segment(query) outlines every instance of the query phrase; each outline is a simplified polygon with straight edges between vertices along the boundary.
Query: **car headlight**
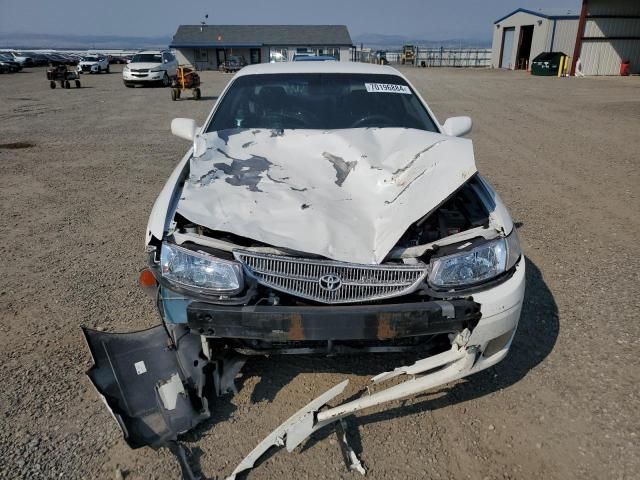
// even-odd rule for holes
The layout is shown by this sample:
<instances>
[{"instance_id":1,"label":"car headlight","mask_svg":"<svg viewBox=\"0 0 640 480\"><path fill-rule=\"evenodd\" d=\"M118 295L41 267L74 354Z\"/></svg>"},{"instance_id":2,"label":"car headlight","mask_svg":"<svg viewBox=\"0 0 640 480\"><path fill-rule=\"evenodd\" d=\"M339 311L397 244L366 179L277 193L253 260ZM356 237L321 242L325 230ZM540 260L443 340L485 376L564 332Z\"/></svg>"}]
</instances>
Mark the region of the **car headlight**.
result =
<instances>
[{"instance_id":1,"label":"car headlight","mask_svg":"<svg viewBox=\"0 0 640 480\"><path fill-rule=\"evenodd\" d=\"M431 267L428 279L429 284L436 288L458 288L471 286L485 282L507 271L513 267L521 256L521 251L515 228L509 236L489 241L468 251L436 258L431 261Z\"/></svg>"},{"instance_id":2,"label":"car headlight","mask_svg":"<svg viewBox=\"0 0 640 480\"><path fill-rule=\"evenodd\" d=\"M156 68L152 68L148 71L151 72L159 72L161 71L161 67L154 67Z\"/></svg>"},{"instance_id":3,"label":"car headlight","mask_svg":"<svg viewBox=\"0 0 640 480\"><path fill-rule=\"evenodd\" d=\"M225 260L214 257L205 253L193 251L173 244L163 243L161 250L161 276L170 282L188 289L203 293L226 294L238 293L243 287L243 280L242 269L239 263Z\"/></svg>"}]
</instances>

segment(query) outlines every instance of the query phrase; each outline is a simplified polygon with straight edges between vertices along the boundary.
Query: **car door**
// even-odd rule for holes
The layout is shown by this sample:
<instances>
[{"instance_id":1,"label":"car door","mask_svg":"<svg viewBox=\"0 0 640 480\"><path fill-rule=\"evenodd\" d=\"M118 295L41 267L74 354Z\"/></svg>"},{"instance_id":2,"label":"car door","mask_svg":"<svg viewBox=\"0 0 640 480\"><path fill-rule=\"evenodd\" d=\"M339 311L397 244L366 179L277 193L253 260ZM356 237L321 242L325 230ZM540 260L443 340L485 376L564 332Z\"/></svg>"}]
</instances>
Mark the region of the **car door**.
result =
<instances>
[{"instance_id":1,"label":"car door","mask_svg":"<svg viewBox=\"0 0 640 480\"><path fill-rule=\"evenodd\" d=\"M170 53L163 53L163 59L165 67L164 67L168 74L171 78L177 74L177 61L174 55Z\"/></svg>"}]
</instances>

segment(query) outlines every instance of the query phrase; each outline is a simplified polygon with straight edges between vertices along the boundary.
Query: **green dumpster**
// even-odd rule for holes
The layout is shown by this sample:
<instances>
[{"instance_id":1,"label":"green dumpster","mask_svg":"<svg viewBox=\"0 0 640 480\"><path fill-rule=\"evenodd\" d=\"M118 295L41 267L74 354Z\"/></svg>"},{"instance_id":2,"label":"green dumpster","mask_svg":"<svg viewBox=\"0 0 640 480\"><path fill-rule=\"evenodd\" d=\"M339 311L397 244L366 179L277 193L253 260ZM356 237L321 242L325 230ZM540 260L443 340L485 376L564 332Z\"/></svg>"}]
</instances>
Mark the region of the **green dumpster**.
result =
<instances>
[{"instance_id":1,"label":"green dumpster","mask_svg":"<svg viewBox=\"0 0 640 480\"><path fill-rule=\"evenodd\" d=\"M535 57L531 63L531 72L533 75L548 76L557 76L560 66L562 57L567 56L561 52L543 52Z\"/></svg>"}]
</instances>

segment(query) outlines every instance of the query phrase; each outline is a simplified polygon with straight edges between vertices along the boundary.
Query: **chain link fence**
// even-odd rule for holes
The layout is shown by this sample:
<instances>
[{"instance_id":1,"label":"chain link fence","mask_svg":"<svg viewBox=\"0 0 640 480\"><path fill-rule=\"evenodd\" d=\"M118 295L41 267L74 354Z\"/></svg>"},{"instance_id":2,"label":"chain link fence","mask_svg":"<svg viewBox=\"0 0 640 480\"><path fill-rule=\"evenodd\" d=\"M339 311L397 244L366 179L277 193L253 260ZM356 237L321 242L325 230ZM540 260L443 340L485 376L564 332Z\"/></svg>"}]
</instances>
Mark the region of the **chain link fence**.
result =
<instances>
[{"instance_id":1,"label":"chain link fence","mask_svg":"<svg viewBox=\"0 0 640 480\"><path fill-rule=\"evenodd\" d=\"M491 49L481 48L425 48L419 47L415 49L415 61L414 66L425 67L453 67L476 68L487 68L491 67ZM355 57L356 61L371 63L381 63L381 59L380 51L372 51L365 49L363 50L357 50ZM384 56L388 64L402 64L403 60L402 53L397 51L385 51Z\"/></svg>"}]
</instances>

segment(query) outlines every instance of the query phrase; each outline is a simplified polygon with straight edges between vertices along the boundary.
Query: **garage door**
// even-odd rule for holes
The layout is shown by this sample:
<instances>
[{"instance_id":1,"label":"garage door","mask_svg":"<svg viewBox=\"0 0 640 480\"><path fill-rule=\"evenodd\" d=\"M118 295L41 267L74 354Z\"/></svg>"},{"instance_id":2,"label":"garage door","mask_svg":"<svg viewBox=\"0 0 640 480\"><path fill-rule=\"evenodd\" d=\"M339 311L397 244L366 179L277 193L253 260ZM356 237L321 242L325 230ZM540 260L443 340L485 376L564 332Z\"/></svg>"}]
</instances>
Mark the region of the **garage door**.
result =
<instances>
[{"instance_id":1,"label":"garage door","mask_svg":"<svg viewBox=\"0 0 640 480\"><path fill-rule=\"evenodd\" d=\"M513 43L515 31L515 27L510 27L503 30L502 48L500 62L500 68L511 68L510 60L513 48Z\"/></svg>"}]
</instances>

